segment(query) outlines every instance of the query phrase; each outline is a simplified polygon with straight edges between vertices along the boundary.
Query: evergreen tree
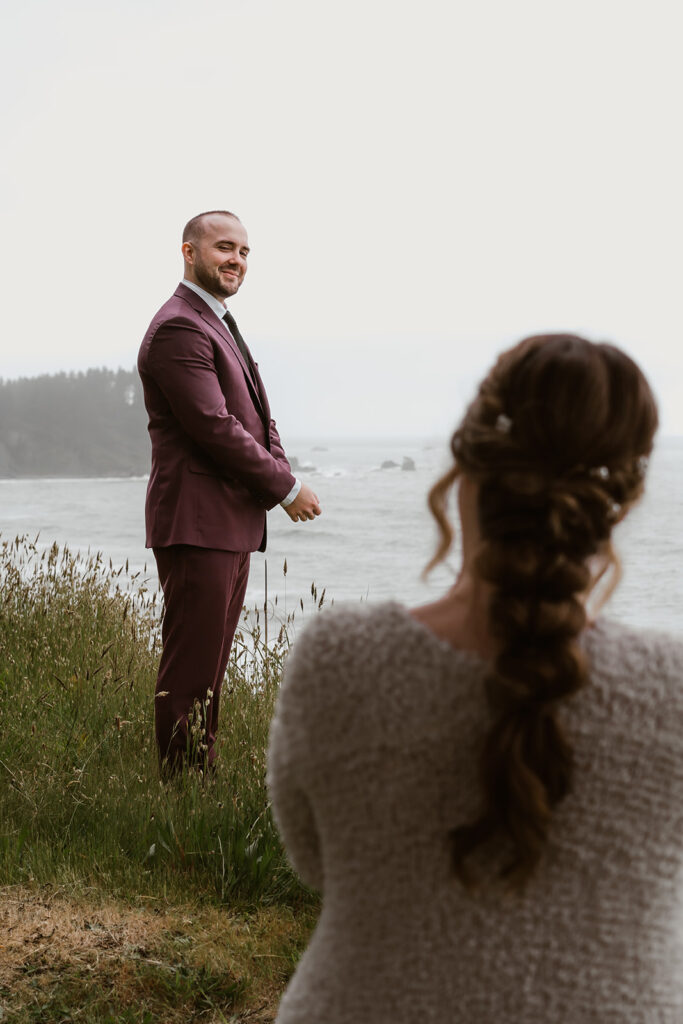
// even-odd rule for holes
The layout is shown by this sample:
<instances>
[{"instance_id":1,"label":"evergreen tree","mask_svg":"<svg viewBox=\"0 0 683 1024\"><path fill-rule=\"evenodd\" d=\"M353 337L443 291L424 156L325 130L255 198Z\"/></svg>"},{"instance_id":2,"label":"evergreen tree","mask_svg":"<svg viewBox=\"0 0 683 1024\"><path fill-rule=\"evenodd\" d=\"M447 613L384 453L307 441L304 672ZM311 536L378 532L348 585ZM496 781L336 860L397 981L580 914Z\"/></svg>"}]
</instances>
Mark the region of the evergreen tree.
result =
<instances>
[{"instance_id":1,"label":"evergreen tree","mask_svg":"<svg viewBox=\"0 0 683 1024\"><path fill-rule=\"evenodd\" d=\"M116 476L141 475L149 472L150 450L141 383L135 370L113 370L102 368L76 373L63 373L0 382L0 477L60 476Z\"/></svg>"}]
</instances>

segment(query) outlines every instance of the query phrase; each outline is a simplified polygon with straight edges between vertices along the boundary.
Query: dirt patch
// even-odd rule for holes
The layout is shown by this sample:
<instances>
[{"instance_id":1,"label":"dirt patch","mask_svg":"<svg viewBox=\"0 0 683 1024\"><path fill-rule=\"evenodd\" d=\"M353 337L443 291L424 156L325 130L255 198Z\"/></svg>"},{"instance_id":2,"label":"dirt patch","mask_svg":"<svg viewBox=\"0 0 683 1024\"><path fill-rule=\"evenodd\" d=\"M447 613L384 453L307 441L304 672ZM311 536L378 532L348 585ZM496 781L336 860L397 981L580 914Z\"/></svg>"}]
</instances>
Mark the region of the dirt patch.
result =
<instances>
[{"instance_id":1,"label":"dirt patch","mask_svg":"<svg viewBox=\"0 0 683 1024\"><path fill-rule=\"evenodd\" d=\"M58 892L47 896L36 895L21 889L0 890L0 984L9 987L19 971L24 971L28 964L43 961L46 966L70 962L93 963L104 957L144 956L145 946L154 945L165 925L164 915L132 910L121 911L112 906L91 907L75 906L61 898Z\"/></svg>"},{"instance_id":2,"label":"dirt patch","mask_svg":"<svg viewBox=\"0 0 683 1024\"><path fill-rule=\"evenodd\" d=\"M27 1021L77 1020L100 1021L199 1021L219 1024L241 1021L268 1024L274 1020L279 998L314 923L312 911L295 914L286 908L267 908L252 914L236 914L215 906L176 907L152 899L141 905L97 901L65 894L63 890L33 892L20 887L0 889L0 1005L6 1020Z\"/></svg>"}]
</instances>

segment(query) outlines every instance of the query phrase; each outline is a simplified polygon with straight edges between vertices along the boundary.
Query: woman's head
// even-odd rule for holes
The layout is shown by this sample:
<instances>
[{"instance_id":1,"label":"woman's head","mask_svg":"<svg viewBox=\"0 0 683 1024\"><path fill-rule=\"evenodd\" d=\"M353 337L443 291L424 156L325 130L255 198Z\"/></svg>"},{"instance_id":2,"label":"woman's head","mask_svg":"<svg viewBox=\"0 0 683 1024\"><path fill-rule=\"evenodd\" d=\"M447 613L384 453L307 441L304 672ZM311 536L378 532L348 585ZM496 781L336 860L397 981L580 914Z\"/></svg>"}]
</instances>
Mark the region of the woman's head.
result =
<instances>
[{"instance_id":1,"label":"woman's head","mask_svg":"<svg viewBox=\"0 0 683 1024\"><path fill-rule=\"evenodd\" d=\"M592 487L597 503L603 497L604 515L594 508L594 526L601 534L608 534L613 523L641 493L645 458L650 453L657 424L656 404L644 375L630 358L612 345L594 344L572 334L530 337L501 355L484 381L451 442L458 468L479 481L485 487L494 480L506 491L535 495L577 492L577 498L590 500ZM484 497L480 510L485 520L488 514Z\"/></svg>"},{"instance_id":2,"label":"woman's head","mask_svg":"<svg viewBox=\"0 0 683 1024\"><path fill-rule=\"evenodd\" d=\"M442 533L435 561L443 557L453 536L446 514L446 499L458 474L476 483L478 548L471 569L490 585L489 628L497 652L488 681L494 719L482 753L481 774L485 804L478 820L453 831L456 870L466 879L465 858L492 837L503 838L511 847L506 872L513 881L522 883L533 871L545 845L552 808L568 793L571 784L572 752L556 717L560 703L584 685L587 669L577 639L586 622L584 599L593 582L592 567L597 558L611 558L610 537L612 529L642 492L645 469L657 426L657 409L650 387L636 364L618 348L566 334L530 337L502 354L484 380L451 441L455 467L433 489L429 501Z\"/></svg>"},{"instance_id":3,"label":"woman's head","mask_svg":"<svg viewBox=\"0 0 683 1024\"><path fill-rule=\"evenodd\" d=\"M657 406L646 379L634 361L613 345L595 344L575 335L530 336L501 355L483 382L451 440L455 468L434 489L436 519L442 522L443 497L457 475L464 473L480 485L480 528L485 536L515 539L515 526L527 534L534 520L545 519L579 548L597 547L608 539L612 528L642 493L645 469L657 426ZM505 513L511 500L525 514L521 523ZM557 505L557 515L547 515ZM447 544L452 536L447 528Z\"/></svg>"}]
</instances>

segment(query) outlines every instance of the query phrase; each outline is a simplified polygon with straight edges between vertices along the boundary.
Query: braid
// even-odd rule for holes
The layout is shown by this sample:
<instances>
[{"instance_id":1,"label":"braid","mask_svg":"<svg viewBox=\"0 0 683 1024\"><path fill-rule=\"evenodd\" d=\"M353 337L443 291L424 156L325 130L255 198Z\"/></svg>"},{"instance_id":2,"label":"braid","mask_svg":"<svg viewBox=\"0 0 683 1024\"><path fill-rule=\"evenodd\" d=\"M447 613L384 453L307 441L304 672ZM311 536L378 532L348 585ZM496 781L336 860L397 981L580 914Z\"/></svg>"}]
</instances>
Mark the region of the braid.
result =
<instances>
[{"instance_id":1,"label":"braid","mask_svg":"<svg viewBox=\"0 0 683 1024\"><path fill-rule=\"evenodd\" d=\"M486 683L495 721L482 750L480 772L485 798L484 812L475 826L461 826L452 834L456 868L463 878L464 860L474 846L502 829L511 843L511 855L502 872L514 883L523 881L537 865L547 838L552 810L570 791L573 763L571 749L558 721L559 704L586 684L586 664L576 640L587 620L580 596L588 589L591 575L585 563L587 543L566 542L575 509L574 503L534 494L532 499L497 481L481 485L480 505L501 511L492 517L475 565L478 575L493 586L488 623L498 651ZM591 524L582 523L586 534Z\"/></svg>"},{"instance_id":2,"label":"braid","mask_svg":"<svg viewBox=\"0 0 683 1024\"><path fill-rule=\"evenodd\" d=\"M529 339L502 356L485 381L451 442L456 466L431 492L430 504L442 534L435 561L439 561L452 542L452 529L444 527L446 495L459 471L478 483L478 517L481 541L473 569L491 588L487 622L496 653L486 680L492 722L481 749L479 772L483 801L478 818L451 831L455 872L467 886L473 882L467 861L476 849L494 839L503 840L508 853L499 875L518 888L532 875L544 851L554 809L571 790L574 764L573 749L558 715L563 704L587 684L589 669L578 639L586 624L585 600L595 581L590 559L597 555L610 558L610 530L642 492L644 455L649 453L656 424L656 408L649 388L634 363L615 349L568 336Z\"/></svg>"}]
</instances>

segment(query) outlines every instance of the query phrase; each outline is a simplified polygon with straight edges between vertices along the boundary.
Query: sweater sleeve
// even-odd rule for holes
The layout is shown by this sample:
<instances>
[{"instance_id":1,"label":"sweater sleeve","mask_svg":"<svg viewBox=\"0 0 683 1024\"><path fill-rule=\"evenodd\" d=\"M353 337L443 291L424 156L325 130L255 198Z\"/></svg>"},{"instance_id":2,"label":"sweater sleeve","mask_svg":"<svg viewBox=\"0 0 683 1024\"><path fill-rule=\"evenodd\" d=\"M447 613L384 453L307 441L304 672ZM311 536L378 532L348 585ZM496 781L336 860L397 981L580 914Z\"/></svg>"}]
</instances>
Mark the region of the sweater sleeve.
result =
<instances>
[{"instance_id":1,"label":"sweater sleeve","mask_svg":"<svg viewBox=\"0 0 683 1024\"><path fill-rule=\"evenodd\" d=\"M312 806L306 793L297 780L296 766L293 762L292 735L288 729L286 710L280 705L271 725L268 758L268 784L274 817L291 864L306 884L321 891L323 887L322 863L319 838Z\"/></svg>"},{"instance_id":2,"label":"sweater sleeve","mask_svg":"<svg viewBox=\"0 0 683 1024\"><path fill-rule=\"evenodd\" d=\"M295 642L286 662L270 731L267 779L274 817L291 864L307 885L322 891L324 879L322 842L316 817L314 796L317 774L320 768L318 756L321 745L326 749L329 738L325 727L330 715L326 668L330 654L330 633L334 634L333 616L323 612L307 625Z\"/></svg>"},{"instance_id":3,"label":"sweater sleeve","mask_svg":"<svg viewBox=\"0 0 683 1024\"><path fill-rule=\"evenodd\" d=\"M340 757L349 755L349 737L354 736L357 717L365 714L359 704L356 681L366 675L368 653L362 642L363 636L376 636L365 610L333 608L318 613L297 638L287 660L271 726L268 763L268 783L274 816L291 863L306 883L322 891L324 887L325 862L328 837L324 830L331 780L335 777Z\"/></svg>"}]
</instances>

